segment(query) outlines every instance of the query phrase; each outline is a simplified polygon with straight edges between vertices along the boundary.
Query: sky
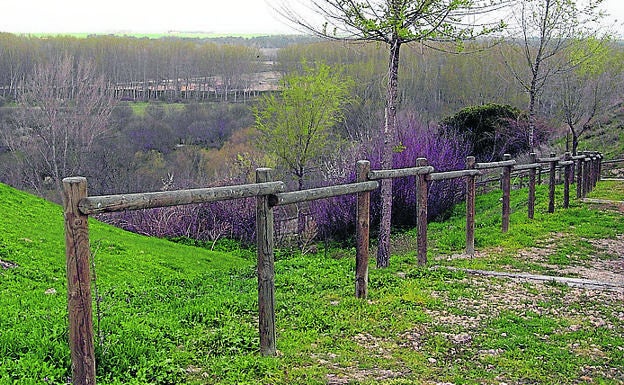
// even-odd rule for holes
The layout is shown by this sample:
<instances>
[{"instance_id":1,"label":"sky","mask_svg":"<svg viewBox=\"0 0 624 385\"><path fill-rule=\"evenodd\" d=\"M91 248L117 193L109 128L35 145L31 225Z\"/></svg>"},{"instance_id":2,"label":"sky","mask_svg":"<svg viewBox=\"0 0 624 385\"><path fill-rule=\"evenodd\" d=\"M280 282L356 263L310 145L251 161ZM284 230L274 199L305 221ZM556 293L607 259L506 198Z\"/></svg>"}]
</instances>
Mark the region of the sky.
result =
<instances>
[{"instance_id":1,"label":"sky","mask_svg":"<svg viewBox=\"0 0 624 385\"><path fill-rule=\"evenodd\" d=\"M102 33L124 32L145 33L165 33L170 31L201 32L224 34L291 34L297 32L280 18L270 4L275 4L277 0L100 0L0 0L0 32L27 33ZM624 38L624 0L605 0L604 9L612 15L607 23L615 26L619 36Z\"/></svg>"}]
</instances>

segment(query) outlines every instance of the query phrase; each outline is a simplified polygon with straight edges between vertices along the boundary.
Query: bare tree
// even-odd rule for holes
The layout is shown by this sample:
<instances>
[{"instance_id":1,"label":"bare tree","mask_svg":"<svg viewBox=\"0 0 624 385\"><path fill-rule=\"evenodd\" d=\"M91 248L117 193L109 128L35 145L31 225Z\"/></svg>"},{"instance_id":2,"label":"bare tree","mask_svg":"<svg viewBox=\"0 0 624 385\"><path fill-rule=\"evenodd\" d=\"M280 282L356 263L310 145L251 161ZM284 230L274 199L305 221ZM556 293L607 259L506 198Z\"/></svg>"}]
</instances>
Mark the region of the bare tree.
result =
<instances>
[{"instance_id":1,"label":"bare tree","mask_svg":"<svg viewBox=\"0 0 624 385\"><path fill-rule=\"evenodd\" d=\"M114 102L113 95L109 92L104 78L95 73L93 62L75 58L69 55L56 58L45 64L38 65L21 87L22 91L18 98L19 110L15 120L14 129L5 133L5 139L14 154L24 161L30 187L43 194L44 190L54 188L61 193L63 177L85 173L85 160L90 154L97 140L105 134Z\"/></svg>"},{"instance_id":2,"label":"bare tree","mask_svg":"<svg viewBox=\"0 0 624 385\"><path fill-rule=\"evenodd\" d=\"M324 20L317 23L304 17L290 5L283 4L279 10L284 17L302 29L324 38L357 41L374 41L386 44L389 51L389 57L387 70L384 123L382 133L384 139L383 168L392 168L392 152L398 146L396 135L398 96L398 84L400 49L402 45L412 42L445 41L459 42L477 36L487 34L502 28L503 22L493 23L481 21L481 17L488 12L499 10L507 4L509 0L366 0L362 1L346 0L309 0L309 7ZM377 259L377 267L387 267L389 263L392 201L392 180L382 180L381 192L382 198L382 212Z\"/></svg>"},{"instance_id":3,"label":"bare tree","mask_svg":"<svg viewBox=\"0 0 624 385\"><path fill-rule=\"evenodd\" d=\"M622 61L623 55L604 41L593 39L586 39L578 43L582 46L573 52L572 61L575 56L584 55L585 51L590 50L594 52L592 61L579 64L574 70L569 72L555 83L556 87L552 91L552 97L556 102L562 119L568 127L571 138L571 147L568 139L566 143L566 150L571 150L573 155L577 154L578 147L581 136L591 130L612 104L616 102L624 80L624 65Z\"/></svg>"},{"instance_id":4,"label":"bare tree","mask_svg":"<svg viewBox=\"0 0 624 385\"><path fill-rule=\"evenodd\" d=\"M602 16L599 7L604 0L519 0L514 13L515 26L513 38L520 40L516 46L522 53L524 60L522 67L514 66L511 61L507 61L508 67L520 85L527 93L529 97L528 111L529 115L529 148L534 149L534 137L536 114L538 100L550 80L555 76L564 74L571 71L580 62L571 60L567 53L578 39L596 36L599 32L597 23ZM582 61L589 61L593 57L593 52L588 51Z\"/></svg>"}]
</instances>

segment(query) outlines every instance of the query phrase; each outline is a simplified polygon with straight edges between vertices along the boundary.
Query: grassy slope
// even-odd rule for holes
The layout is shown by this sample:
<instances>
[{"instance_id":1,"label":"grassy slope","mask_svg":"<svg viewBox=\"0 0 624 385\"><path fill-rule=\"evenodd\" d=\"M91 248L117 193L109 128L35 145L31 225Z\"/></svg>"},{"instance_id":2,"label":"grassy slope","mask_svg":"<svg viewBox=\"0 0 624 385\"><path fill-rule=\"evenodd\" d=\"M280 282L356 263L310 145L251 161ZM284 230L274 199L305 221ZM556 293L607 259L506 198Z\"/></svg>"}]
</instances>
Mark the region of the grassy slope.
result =
<instances>
[{"instance_id":1,"label":"grassy slope","mask_svg":"<svg viewBox=\"0 0 624 385\"><path fill-rule=\"evenodd\" d=\"M62 208L0 184L0 260L15 262L19 267L14 269L0 270L0 377L5 384L11 379L31 378L34 384L46 378L58 382L68 375L69 352L65 345L67 340L65 262ZM138 236L94 221L90 224L92 248L95 252L98 287L100 294L112 299L101 304L108 317L104 317L101 328L106 329L115 322L132 327L134 331L124 330L108 331L109 349L116 349L115 343L135 337L126 333L155 334L149 337L161 339L163 331L151 331L148 324L159 323L174 304L161 305L156 297L157 304L144 303L145 296L157 289L156 284L167 286L171 280L182 285L199 277L228 276L233 267L251 270L250 263L233 255L220 254L156 239ZM152 348L148 346L135 346L136 359ZM143 318L139 312L154 308L158 313ZM44 294L52 288L57 294Z\"/></svg>"},{"instance_id":2,"label":"grassy slope","mask_svg":"<svg viewBox=\"0 0 624 385\"><path fill-rule=\"evenodd\" d=\"M251 252L214 253L130 234L93 222L91 239L96 255L101 320L97 351L99 383L168 384L178 383L323 384L330 382L409 384L451 382L460 383L622 383L624 360L624 301L607 293L591 292L554 285L520 283L498 279L469 277L460 272L414 267L414 243L410 233L397 235L390 269L371 269L368 302L353 299L354 250L328 250L309 256L278 253L276 265L276 301L279 357L259 358L256 321L256 281ZM16 262L20 267L0 272L0 383L64 383L69 375L66 324L61 208L0 185L0 259ZM585 245L577 256L584 261L597 251L586 244L589 238L611 238L624 233L624 220L620 214L590 209L576 204L568 212L558 208L554 215L544 214L546 188L539 188L537 221L524 220L526 193L514 194L511 232L501 236L498 193L478 197L477 249L492 251L476 259L434 260L439 254L460 253L463 247L463 208L459 205L450 221L431 224L429 237L432 242L430 263L502 270L510 265L525 271L541 271L533 262L514 261L513 255L520 249L565 235L567 246ZM554 263L572 265L578 260L556 256ZM57 294L43 294L52 287ZM602 253L602 258L620 258Z\"/></svg>"}]
</instances>

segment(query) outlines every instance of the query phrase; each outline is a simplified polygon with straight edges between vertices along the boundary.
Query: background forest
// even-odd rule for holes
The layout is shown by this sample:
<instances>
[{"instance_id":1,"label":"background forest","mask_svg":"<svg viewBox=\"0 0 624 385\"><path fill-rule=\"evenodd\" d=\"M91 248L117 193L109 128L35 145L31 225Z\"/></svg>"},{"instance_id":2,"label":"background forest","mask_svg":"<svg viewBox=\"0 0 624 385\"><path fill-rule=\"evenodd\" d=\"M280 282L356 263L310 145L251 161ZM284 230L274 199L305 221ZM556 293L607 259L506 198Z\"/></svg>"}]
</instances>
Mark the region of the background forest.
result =
<instances>
[{"instance_id":1,"label":"background forest","mask_svg":"<svg viewBox=\"0 0 624 385\"><path fill-rule=\"evenodd\" d=\"M379 163L388 52L376 43L323 42L309 37L280 36L248 38L194 39L170 38L152 39L114 36L66 37L31 37L4 33L0 35L0 181L58 202L60 181L64 176L81 175L88 178L90 195L201 187L250 182L256 167L275 167L279 178L291 182L293 189L353 180L356 160L370 159L374 168ZM399 144L394 155L395 167L412 166L416 157L425 157L440 171L462 168L466 155L475 154L482 160L496 160L506 151L520 156L527 151L526 109L530 99L517 78L530 74L520 45L512 41L495 44L485 40L466 43L460 53L450 54L442 44L427 47L417 44L408 45L401 55ZM337 122L330 127L328 146L307 163L305 175L294 176L263 144L254 111L263 106L268 95L280 95L284 86L282 79L300 74L323 63L350 82ZM541 146L573 147L571 133L575 127L579 149L583 149L583 138L603 130L613 112L622 109L624 46L619 42L606 42L590 65L575 65L564 71L554 71L538 92L536 141ZM252 202L243 202L221 203L199 208L199 217L185 208L128 214L107 218L112 222L135 231L163 236L187 236L211 241L224 236L245 240L253 239ZM312 236L337 237L349 233L353 209L348 197L303 208L316 217ZM434 185L429 209L432 218L442 215L462 193L460 184ZM409 217L399 215L415 203L406 191L413 181L407 180L395 183L396 225L411 225ZM571 63L578 52L560 52Z\"/></svg>"}]
</instances>

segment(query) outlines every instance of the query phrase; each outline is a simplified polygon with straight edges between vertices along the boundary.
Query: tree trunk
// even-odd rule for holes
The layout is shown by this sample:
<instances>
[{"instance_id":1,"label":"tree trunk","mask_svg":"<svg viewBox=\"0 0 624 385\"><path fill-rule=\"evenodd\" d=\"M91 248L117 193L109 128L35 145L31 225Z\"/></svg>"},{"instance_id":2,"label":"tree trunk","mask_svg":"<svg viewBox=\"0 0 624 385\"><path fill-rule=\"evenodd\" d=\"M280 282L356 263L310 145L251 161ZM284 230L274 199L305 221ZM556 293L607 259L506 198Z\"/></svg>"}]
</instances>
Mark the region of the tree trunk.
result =
<instances>
[{"instance_id":1,"label":"tree trunk","mask_svg":"<svg viewBox=\"0 0 624 385\"><path fill-rule=\"evenodd\" d=\"M386 94L385 121L383 130L384 146L381 165L382 169L392 169L393 149L395 145L396 137L396 113L398 100L398 81L399 57L401 42L398 36L394 36L390 44L390 52L388 70L388 78ZM379 243L377 257L377 267L388 267L390 254L390 237L392 206L392 179L383 179L381 182L381 189L382 209L379 234Z\"/></svg>"},{"instance_id":2,"label":"tree trunk","mask_svg":"<svg viewBox=\"0 0 624 385\"><path fill-rule=\"evenodd\" d=\"M578 136L574 135L572 137L572 155L576 157L577 153L579 142Z\"/></svg>"},{"instance_id":3,"label":"tree trunk","mask_svg":"<svg viewBox=\"0 0 624 385\"><path fill-rule=\"evenodd\" d=\"M529 95L530 99L528 112L529 114L529 136L528 140L529 148L534 153L534 142L535 124L535 120L536 112L535 114L536 94L537 94L535 82L536 82L536 78L534 77L531 84L531 88L529 91Z\"/></svg>"},{"instance_id":4,"label":"tree trunk","mask_svg":"<svg viewBox=\"0 0 624 385\"><path fill-rule=\"evenodd\" d=\"M529 115L529 147L532 153L534 151L535 116L537 116L535 112L538 90L538 79L540 75L541 64L544 59L544 53L545 45L548 39L547 31L548 27L548 23L550 20L551 0L547 0L544 6L545 14L543 17L543 21L540 27L539 46L533 63L530 63L532 75L530 86L528 91L530 99L528 111ZM539 88L543 88L543 80L542 84ZM527 45L527 51L529 49Z\"/></svg>"}]
</instances>

